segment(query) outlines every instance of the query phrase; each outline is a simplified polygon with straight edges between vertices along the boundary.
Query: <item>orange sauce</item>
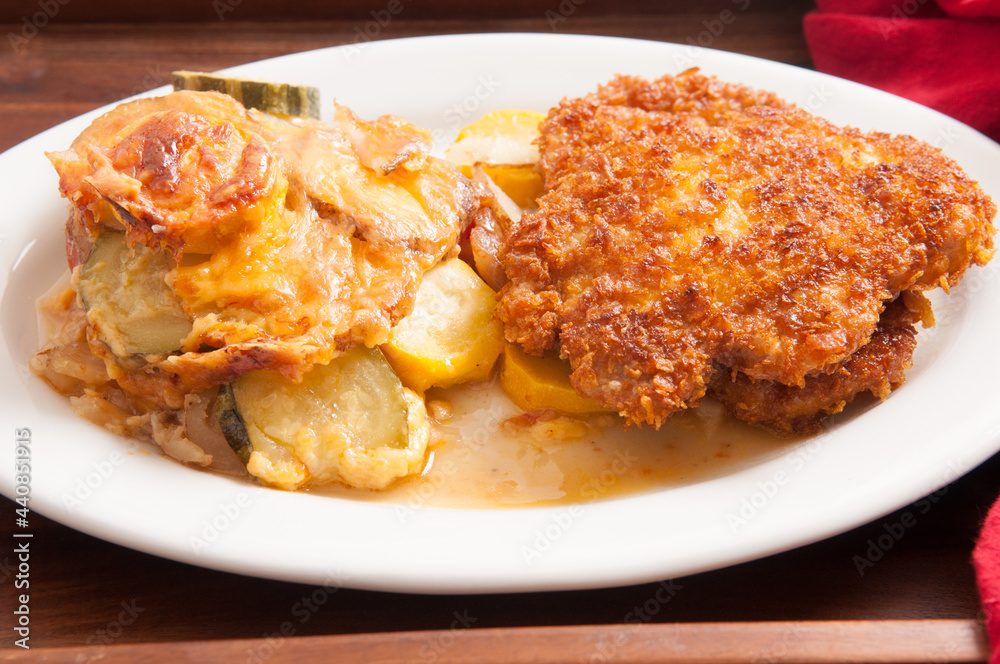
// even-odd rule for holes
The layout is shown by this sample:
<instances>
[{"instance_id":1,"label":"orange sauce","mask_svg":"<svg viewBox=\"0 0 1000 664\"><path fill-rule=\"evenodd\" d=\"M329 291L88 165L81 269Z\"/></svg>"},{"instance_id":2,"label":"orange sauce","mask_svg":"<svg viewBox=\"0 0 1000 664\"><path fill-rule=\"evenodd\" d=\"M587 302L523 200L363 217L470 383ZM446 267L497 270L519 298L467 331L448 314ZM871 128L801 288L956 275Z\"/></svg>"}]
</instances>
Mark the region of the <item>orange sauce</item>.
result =
<instances>
[{"instance_id":1,"label":"orange sauce","mask_svg":"<svg viewBox=\"0 0 1000 664\"><path fill-rule=\"evenodd\" d=\"M394 503L413 509L428 506L479 508L582 502L675 487L715 477L778 455L797 442L783 439L725 416L720 405L706 399L700 407L670 418L658 431L646 426L624 429L618 416L559 417L552 413L538 417L526 416L507 398L496 382L483 382L427 393L433 414L435 401L449 403L452 416L435 424L432 436L433 450L423 474L378 494L333 487L313 488L312 493Z\"/></svg>"}]
</instances>

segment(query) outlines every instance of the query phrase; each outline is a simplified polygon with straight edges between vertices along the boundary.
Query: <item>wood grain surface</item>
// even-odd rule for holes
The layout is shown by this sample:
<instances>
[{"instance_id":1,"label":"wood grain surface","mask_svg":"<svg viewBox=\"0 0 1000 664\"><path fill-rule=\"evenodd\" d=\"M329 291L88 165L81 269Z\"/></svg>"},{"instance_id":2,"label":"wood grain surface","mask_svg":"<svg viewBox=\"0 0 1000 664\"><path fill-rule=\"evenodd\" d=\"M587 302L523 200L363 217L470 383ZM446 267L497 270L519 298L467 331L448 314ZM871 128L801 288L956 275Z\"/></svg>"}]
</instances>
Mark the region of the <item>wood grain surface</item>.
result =
<instances>
[{"instance_id":1,"label":"wood grain surface","mask_svg":"<svg viewBox=\"0 0 1000 664\"><path fill-rule=\"evenodd\" d=\"M1000 460L996 457L925 501L832 539L729 568L665 582L676 590L668 603L655 601L660 584L585 591L505 595L419 596L340 589L333 594L311 586L256 579L188 566L112 545L33 515L31 655L14 648L13 626L15 561L8 534L13 530L14 503L0 499L3 545L0 549L0 649L0 661L84 661L99 656L103 662L246 661L276 638L284 644L268 661L318 661L316 653L339 653L342 661L503 661L502 643L517 643L522 661L595 661L587 643L628 632L626 646L616 652L621 661L970 661L985 659L977 592L969 557L979 525L1000 487ZM352 42L382 2L354 3L350 9L315 0L271 16L273 4L227 1L231 9L219 20L209 0L162 3L57 1L62 9L23 44L8 39L23 32L42 4L34 2L0 2L0 150L62 121L125 96L165 84L172 69L214 70L277 55ZM411 2L399 16L378 31L378 39L467 32L524 31L615 35L686 43L736 0L706 4L577 0L574 12L554 25L545 12L559 11L560 2L521 1L473 9L459 1ZM749 0L747 9L710 46L803 66L811 65L800 25L810 3ZM907 511L914 520L888 548L876 545L880 536L897 528ZM679 648L687 642L698 656L685 659ZM624 623L641 613L643 630ZM441 652L433 648L445 641L456 645ZM169 644L153 650L136 644ZM885 646L865 652L865 643Z\"/></svg>"},{"instance_id":2,"label":"wood grain surface","mask_svg":"<svg viewBox=\"0 0 1000 664\"><path fill-rule=\"evenodd\" d=\"M88 662L111 664L198 662L203 663L247 661L277 664L405 664L417 662L440 664L558 664L566 662L616 662L620 664L756 664L764 661L772 664L857 662L902 664L934 661L939 664L980 661L986 649L982 633L972 620L925 620L921 621L865 621L717 623L562 627L404 632L389 634L192 642L43 649L30 652L0 651L0 662L14 663L40 661L56 664L81 664Z\"/></svg>"},{"instance_id":3,"label":"wood grain surface","mask_svg":"<svg viewBox=\"0 0 1000 664\"><path fill-rule=\"evenodd\" d=\"M0 40L0 151L41 131L84 112L134 94L169 83L170 72L176 69L211 71L284 54L356 42L366 23L357 21L289 22L262 24L233 21L191 24L49 24L15 52L6 39ZM706 30L704 23L718 19L718 12L643 16L584 16L585 4L576 15L552 26L541 6L533 15L487 21L450 19L395 19L377 33L379 39L488 31L597 34L686 43ZM810 62L801 31L802 12L783 8L779 11L743 14L712 41L712 47L805 66ZM21 32L16 23L0 24L0 36Z\"/></svg>"}]
</instances>

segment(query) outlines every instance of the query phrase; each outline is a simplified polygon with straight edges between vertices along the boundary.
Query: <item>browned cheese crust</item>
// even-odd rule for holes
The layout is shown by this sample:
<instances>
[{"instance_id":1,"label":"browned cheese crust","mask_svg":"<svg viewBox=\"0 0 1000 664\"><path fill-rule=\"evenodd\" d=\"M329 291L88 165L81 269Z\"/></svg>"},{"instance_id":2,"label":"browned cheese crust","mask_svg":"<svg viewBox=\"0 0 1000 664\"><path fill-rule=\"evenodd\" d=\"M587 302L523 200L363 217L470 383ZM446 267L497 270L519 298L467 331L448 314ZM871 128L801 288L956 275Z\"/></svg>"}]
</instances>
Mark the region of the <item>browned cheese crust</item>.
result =
<instances>
[{"instance_id":1,"label":"browned cheese crust","mask_svg":"<svg viewBox=\"0 0 1000 664\"><path fill-rule=\"evenodd\" d=\"M792 387L805 387L812 376L830 375L871 339L885 304L906 290L920 291L955 284L970 264L983 264L992 257L995 206L974 181L940 151L914 139L837 127L769 94L689 72L652 81L622 76L584 98L564 100L541 125L541 165L546 187L537 212L525 214L509 232L500 254L509 279L498 308L509 338L534 354L559 345L572 366L576 390L621 413L628 422L660 425L671 413L698 404L717 370Z\"/></svg>"},{"instance_id":2,"label":"browned cheese crust","mask_svg":"<svg viewBox=\"0 0 1000 664\"><path fill-rule=\"evenodd\" d=\"M336 107L337 126L306 119L283 119L247 109L231 98L217 93L177 92L167 96L128 102L99 118L76 139L69 150L48 155L60 176L60 191L73 207L67 226L67 256L71 269L86 261L100 232L125 231L129 247L144 245L169 257L168 283L193 327L175 354L119 358L92 332L89 340L94 353L106 361L109 375L143 408L180 408L186 394L199 392L255 369L276 369L293 379L355 344L383 344L393 324L410 312L422 274L455 249L457 240L472 218L483 213L487 192L448 163L430 156L430 135L397 117L385 116L372 122L360 121L348 108Z\"/></svg>"}]
</instances>

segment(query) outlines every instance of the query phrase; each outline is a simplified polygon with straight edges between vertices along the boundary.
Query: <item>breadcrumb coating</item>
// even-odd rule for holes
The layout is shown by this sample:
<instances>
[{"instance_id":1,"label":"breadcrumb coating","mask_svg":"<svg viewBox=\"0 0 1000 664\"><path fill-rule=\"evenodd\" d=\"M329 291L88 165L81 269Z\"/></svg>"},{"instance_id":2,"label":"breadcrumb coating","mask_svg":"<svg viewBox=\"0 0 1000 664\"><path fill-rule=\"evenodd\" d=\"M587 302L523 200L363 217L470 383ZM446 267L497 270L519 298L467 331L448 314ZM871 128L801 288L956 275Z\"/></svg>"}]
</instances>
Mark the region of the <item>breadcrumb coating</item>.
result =
<instances>
[{"instance_id":1,"label":"breadcrumb coating","mask_svg":"<svg viewBox=\"0 0 1000 664\"><path fill-rule=\"evenodd\" d=\"M558 345L573 367L572 381L578 392L620 412L628 422L659 426L670 415L698 403L718 374L813 391L818 377L836 373L873 339L885 306L904 292L954 286L971 264L984 265L993 255L995 205L974 181L940 151L910 137L838 127L770 94L690 72L651 81L622 75L586 97L564 100L541 125L540 152L546 191L536 212L525 214L507 233L500 257L509 279L498 308L508 338L535 355ZM886 371L890 384L901 382L901 371ZM736 408L736 415L761 422L767 420ZM827 399L814 400L817 412L828 412Z\"/></svg>"}]
</instances>

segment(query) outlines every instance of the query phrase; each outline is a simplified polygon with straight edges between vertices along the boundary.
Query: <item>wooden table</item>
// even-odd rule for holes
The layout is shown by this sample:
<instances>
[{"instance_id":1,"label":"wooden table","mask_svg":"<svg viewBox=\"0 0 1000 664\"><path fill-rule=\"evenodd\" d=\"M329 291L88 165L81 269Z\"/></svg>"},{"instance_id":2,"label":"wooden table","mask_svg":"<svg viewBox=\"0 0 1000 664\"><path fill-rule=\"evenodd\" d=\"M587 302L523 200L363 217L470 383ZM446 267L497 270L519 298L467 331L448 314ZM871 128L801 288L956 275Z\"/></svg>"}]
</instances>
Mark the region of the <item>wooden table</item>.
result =
<instances>
[{"instance_id":1,"label":"wooden table","mask_svg":"<svg viewBox=\"0 0 1000 664\"><path fill-rule=\"evenodd\" d=\"M510 595L424 596L340 590L287 635L280 634L296 603L313 595L313 587L244 577L192 567L112 545L33 515L34 551L31 579L32 651L14 648L12 547L8 535L0 555L3 605L0 609L0 661L156 661L415 661L438 662L479 661L979 661L988 657L970 554L981 521L999 489L1000 458L995 458L933 496L933 504L877 562L860 574L855 562L901 513L814 545L734 567L674 580L677 593L641 626L623 624L626 614L656 595L657 584L601 590ZM319 1L298 3L277 23L268 17L268 7L228 0L223 13L217 4L190 0L165 8L154 3L109 2L98 8L70 1L18 50L0 44L0 150L92 108L165 83L173 69L212 70L282 54L347 43L383 1L339 11ZM691 0L667 9L654 2L575 1L573 13L554 25L554 31L635 37L685 43L733 2L697 3ZM379 38L486 31L553 31L545 11L559 11L560 2L523 1L474 10L457 1L435 0L420 8L405 1L406 10L385 27ZM797 0L775 3L753 2L711 46L808 67L810 62L800 22L811 3ZM0 34L20 33L41 2L1 3ZM14 505L4 498L0 506L4 534L13 531Z\"/></svg>"}]
</instances>

